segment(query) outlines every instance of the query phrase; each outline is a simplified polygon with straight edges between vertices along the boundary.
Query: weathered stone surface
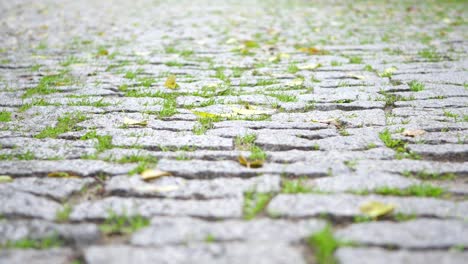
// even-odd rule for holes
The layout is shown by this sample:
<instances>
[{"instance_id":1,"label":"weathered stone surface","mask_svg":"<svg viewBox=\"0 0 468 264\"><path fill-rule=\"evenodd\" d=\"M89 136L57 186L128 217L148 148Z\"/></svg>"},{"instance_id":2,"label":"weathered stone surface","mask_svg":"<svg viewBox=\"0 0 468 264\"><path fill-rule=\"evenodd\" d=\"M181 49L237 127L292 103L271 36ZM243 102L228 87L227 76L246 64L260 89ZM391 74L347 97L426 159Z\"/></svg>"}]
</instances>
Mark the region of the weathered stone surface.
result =
<instances>
[{"instance_id":1,"label":"weathered stone surface","mask_svg":"<svg viewBox=\"0 0 468 264\"><path fill-rule=\"evenodd\" d=\"M210 222L186 218L173 219L175 218L154 218L150 227L140 230L132 236L131 243L135 245L148 246L159 246L172 244L176 244L202 242L206 240L210 237L216 241L255 241L265 243L271 242L271 235L275 234L275 242L297 242L313 233L320 231L325 226L325 222L320 220L303 220L291 222L284 220L259 219L246 222L244 221L230 221Z\"/></svg>"},{"instance_id":2,"label":"weathered stone surface","mask_svg":"<svg viewBox=\"0 0 468 264\"><path fill-rule=\"evenodd\" d=\"M56 224L56 223L39 220L33 220L29 221L21 220L15 220L11 221L0 221L0 232L2 235L0 238L0 244L4 244L8 241L13 241L23 239L38 239L54 235L57 235L68 242L75 243L75 244L84 245L95 242L100 238L99 230L95 224Z\"/></svg>"},{"instance_id":3,"label":"weathered stone surface","mask_svg":"<svg viewBox=\"0 0 468 264\"><path fill-rule=\"evenodd\" d=\"M419 251L397 250L388 250L377 248L340 248L336 251L335 255L339 262L345 264L370 264L379 263L384 264L403 263L426 264L460 264L465 263L468 254L464 252L448 251L440 251L434 250L418 252Z\"/></svg>"},{"instance_id":4,"label":"weathered stone surface","mask_svg":"<svg viewBox=\"0 0 468 264\"><path fill-rule=\"evenodd\" d=\"M60 200L64 200L70 197L71 195L80 191L86 186L92 183L94 181L92 179L62 178L42 178L28 177L26 178L17 178L12 182L4 185L5 187L9 187L19 191L32 193L32 194L49 197Z\"/></svg>"},{"instance_id":5,"label":"weathered stone surface","mask_svg":"<svg viewBox=\"0 0 468 264\"><path fill-rule=\"evenodd\" d=\"M457 160L465 161L468 160L468 145L464 144L440 144L436 145L416 144L411 144L407 146L410 150L415 152L428 159L452 161Z\"/></svg>"},{"instance_id":6,"label":"weathered stone surface","mask_svg":"<svg viewBox=\"0 0 468 264\"><path fill-rule=\"evenodd\" d=\"M371 195L365 196L342 194L327 195L323 194L306 194L288 195L282 194L275 197L268 205L267 210L270 214L277 216L294 217L301 217L314 216L322 214L330 214L335 216L350 217L362 214L359 208L361 204L370 201L378 201L386 203L391 203L395 205L394 213L413 214L423 216L451 217L456 218L467 218L468 202L458 202L448 201L431 198L401 197L395 197Z\"/></svg>"},{"instance_id":7,"label":"weathered stone surface","mask_svg":"<svg viewBox=\"0 0 468 264\"><path fill-rule=\"evenodd\" d=\"M25 263L38 264L47 264L51 263L64 264L70 263L76 255L71 249L65 248L55 248L53 249L40 250L30 249L7 249L0 251L0 263L11 264L21 264Z\"/></svg>"},{"instance_id":8,"label":"weathered stone surface","mask_svg":"<svg viewBox=\"0 0 468 264\"><path fill-rule=\"evenodd\" d=\"M54 201L38 196L28 193L15 190L7 186L0 186L0 215L34 217L52 220L55 219L56 213L57 211L62 209L62 205Z\"/></svg>"},{"instance_id":9,"label":"weathered stone surface","mask_svg":"<svg viewBox=\"0 0 468 264\"><path fill-rule=\"evenodd\" d=\"M259 243L261 244L238 243L215 244L200 244L188 246L168 246L155 249L151 248L142 248L117 245L118 246L98 246L87 248L84 253L86 262L90 264L113 263L150 263L154 262L161 263L241 263L279 264L294 263L300 264L305 262L299 250L287 245L279 243Z\"/></svg>"},{"instance_id":10,"label":"weathered stone surface","mask_svg":"<svg viewBox=\"0 0 468 264\"><path fill-rule=\"evenodd\" d=\"M96 175L100 173L109 174L113 175L126 173L133 169L136 166L132 164L115 164L97 160L77 160L57 161L41 161L37 160L31 161L0 161L0 170L4 174L15 176L43 176L53 172L68 172L75 175L88 176Z\"/></svg>"},{"instance_id":11,"label":"weathered stone surface","mask_svg":"<svg viewBox=\"0 0 468 264\"><path fill-rule=\"evenodd\" d=\"M174 177L165 177L149 182L145 182L138 176L131 177L125 176L119 176L113 177L106 183L106 191L113 194L119 194L137 196L152 196L190 199L201 198L205 199L212 198L239 197L246 191L269 192L276 192L280 190L280 177L277 175L265 175L246 179L233 178L223 179L221 178L209 180L186 180Z\"/></svg>"},{"instance_id":12,"label":"weathered stone surface","mask_svg":"<svg viewBox=\"0 0 468 264\"><path fill-rule=\"evenodd\" d=\"M434 238L439 231L456 232L445 226L467 217L468 177L467 150L468 112L466 23L467 11L464 1L426 1L422 5L394 0L366 2L328 1L167 1L139 0L127 1L18 0L0 2L0 217L9 237L20 234L41 235L55 229L67 239L64 247L70 246L70 257L61 261L68 253L47 253L51 250L22 252L5 248L6 262L36 262L139 263L316 263L305 237L323 227L323 222L313 218L329 214L333 231L350 229L363 220L359 207L365 201L376 200L396 204L395 215L372 221L382 227L385 238L395 234L411 242L420 232L423 239L405 249L385 251L400 245L363 243L363 248L351 248L343 262L399 263L404 262L459 262L461 246L444 244L442 251L425 242ZM109 217L109 209L128 215L140 214L154 221L134 235L95 235L96 227ZM440 198L363 195L381 187L404 188L414 184L428 184L446 189ZM437 232L425 232L425 223L404 228L396 222L405 217L399 213L441 222ZM261 168L247 168L239 163L239 155L266 157ZM146 182L140 178L143 171L155 168L173 174ZM50 178L50 172L67 172L77 178ZM414 137L404 136L403 131L425 129L425 134ZM259 211L250 223L243 217ZM86 248L73 242L75 238L83 239ZM137 124L125 125L126 118L136 120ZM176 87L172 87L171 75L175 76ZM362 190L362 196L348 194ZM71 219L63 221L71 209ZM304 194L306 186L313 190ZM396 223L379 222L390 219Z\"/></svg>"},{"instance_id":13,"label":"weathered stone surface","mask_svg":"<svg viewBox=\"0 0 468 264\"><path fill-rule=\"evenodd\" d=\"M373 190L380 187L405 188L415 184L419 183L419 181L414 179L409 179L401 176L383 173L374 173L372 174L344 175L329 177L319 178L311 181L310 185L316 189L322 191L331 192L357 191L362 190Z\"/></svg>"},{"instance_id":14,"label":"weathered stone surface","mask_svg":"<svg viewBox=\"0 0 468 264\"><path fill-rule=\"evenodd\" d=\"M384 222L377 222L354 224L345 228L335 232L336 238L357 242L364 245L395 246L405 248L430 249L439 248L449 248L453 246L464 246L468 245L468 225L465 221L453 220L426 219L422 218L405 222L396 223L383 221ZM423 231L420 227L424 227Z\"/></svg>"},{"instance_id":15,"label":"weathered stone surface","mask_svg":"<svg viewBox=\"0 0 468 264\"><path fill-rule=\"evenodd\" d=\"M177 200L155 199L127 198L113 197L109 197L100 200L81 203L75 206L69 218L75 220L98 219L103 219L107 217L110 209L119 214L125 213L129 215L139 214L148 217L159 215L176 216L192 216L208 218L239 218L242 214L242 198L234 198L203 200Z\"/></svg>"}]
</instances>

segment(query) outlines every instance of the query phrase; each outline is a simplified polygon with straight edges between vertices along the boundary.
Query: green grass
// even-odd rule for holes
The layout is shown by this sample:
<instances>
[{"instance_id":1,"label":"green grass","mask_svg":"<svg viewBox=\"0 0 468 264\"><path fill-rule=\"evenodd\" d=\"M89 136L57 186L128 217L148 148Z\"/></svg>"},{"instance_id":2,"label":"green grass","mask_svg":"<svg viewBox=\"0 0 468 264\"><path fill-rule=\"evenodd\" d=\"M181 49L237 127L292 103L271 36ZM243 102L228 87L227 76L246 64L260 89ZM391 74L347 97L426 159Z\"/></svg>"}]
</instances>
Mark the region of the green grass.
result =
<instances>
[{"instance_id":1,"label":"green grass","mask_svg":"<svg viewBox=\"0 0 468 264\"><path fill-rule=\"evenodd\" d=\"M30 97L35 94L39 94L46 95L58 92L57 86L61 86L70 85L74 82L74 79L64 71L61 72L61 73L54 75L43 76L36 87L28 89L22 96L22 98L26 98Z\"/></svg>"},{"instance_id":2,"label":"green grass","mask_svg":"<svg viewBox=\"0 0 468 264\"><path fill-rule=\"evenodd\" d=\"M396 151L396 153L395 158L400 159L408 158L409 159L420 159L421 157L417 153L411 152L411 151L407 149L407 144L403 140L397 139L393 139L389 130L385 128L385 130L380 133L379 132L379 137L386 146Z\"/></svg>"},{"instance_id":3,"label":"green grass","mask_svg":"<svg viewBox=\"0 0 468 264\"><path fill-rule=\"evenodd\" d=\"M132 80L137 78L139 74L140 74L144 71L142 69L138 69L134 71L127 71L124 76L124 78Z\"/></svg>"},{"instance_id":4,"label":"green grass","mask_svg":"<svg viewBox=\"0 0 468 264\"><path fill-rule=\"evenodd\" d=\"M46 138L57 138L57 136L63 133L69 132L72 131L76 131L77 129L76 125L81 122L85 120L86 120L86 116L83 114L79 112L74 112L76 113L66 113L63 117L59 117L58 120L57 124L54 126L49 126L47 127L34 137L39 139Z\"/></svg>"},{"instance_id":5,"label":"green grass","mask_svg":"<svg viewBox=\"0 0 468 264\"><path fill-rule=\"evenodd\" d=\"M332 231L330 227L326 226L325 228L307 238L307 242L314 252L315 259L317 264L337 264L338 262L334 257L334 253L336 249L340 246L340 242L335 239Z\"/></svg>"},{"instance_id":6,"label":"green grass","mask_svg":"<svg viewBox=\"0 0 468 264\"><path fill-rule=\"evenodd\" d=\"M147 169L154 167L156 164L150 162L144 161L140 161L142 162L138 162L137 166L133 169L129 171L129 175L141 174L141 173Z\"/></svg>"},{"instance_id":7,"label":"green grass","mask_svg":"<svg viewBox=\"0 0 468 264\"><path fill-rule=\"evenodd\" d=\"M173 61L169 61L165 63L166 66L171 67L180 67L184 66L184 64L179 62Z\"/></svg>"},{"instance_id":8,"label":"green grass","mask_svg":"<svg viewBox=\"0 0 468 264\"><path fill-rule=\"evenodd\" d=\"M177 108L176 96L171 98L166 98L163 103L163 106L161 110L158 114L160 118L163 118L172 116L178 113Z\"/></svg>"},{"instance_id":9,"label":"green grass","mask_svg":"<svg viewBox=\"0 0 468 264\"><path fill-rule=\"evenodd\" d=\"M268 193L259 193L251 191L250 192L246 192L244 195L244 200L243 211L244 219L249 220L253 219L258 214L264 209L272 197L272 195Z\"/></svg>"},{"instance_id":10,"label":"green grass","mask_svg":"<svg viewBox=\"0 0 468 264\"><path fill-rule=\"evenodd\" d=\"M138 81L140 85L146 88L152 87L151 86L154 82L155 84L155 79L151 77L141 77L143 78L138 78Z\"/></svg>"},{"instance_id":11,"label":"green grass","mask_svg":"<svg viewBox=\"0 0 468 264\"><path fill-rule=\"evenodd\" d=\"M456 175L452 173L445 173L429 172L425 170L421 170L421 171L414 172L408 171L403 171L402 174L403 176L412 178L416 178L424 180L452 180L456 178Z\"/></svg>"},{"instance_id":12,"label":"green grass","mask_svg":"<svg viewBox=\"0 0 468 264\"><path fill-rule=\"evenodd\" d=\"M245 70L245 69L239 67L235 67L231 69L232 71L232 77L236 78L240 78Z\"/></svg>"},{"instance_id":13,"label":"green grass","mask_svg":"<svg viewBox=\"0 0 468 264\"><path fill-rule=\"evenodd\" d=\"M35 158L35 157L34 153L28 150L24 153L20 154L0 154L0 160L34 160Z\"/></svg>"},{"instance_id":14,"label":"green grass","mask_svg":"<svg viewBox=\"0 0 468 264\"><path fill-rule=\"evenodd\" d=\"M65 222L69 220L69 217L72 211L72 207L70 205L66 204L65 204L62 209L56 212L56 220L59 222Z\"/></svg>"},{"instance_id":15,"label":"green grass","mask_svg":"<svg viewBox=\"0 0 468 264\"><path fill-rule=\"evenodd\" d=\"M99 228L103 233L108 235L117 234L123 235L132 233L140 229L149 225L150 221L146 218L139 215L129 216L124 213L120 215L117 214L113 211L109 211L109 216L105 219L104 223L99 226Z\"/></svg>"},{"instance_id":16,"label":"green grass","mask_svg":"<svg viewBox=\"0 0 468 264\"><path fill-rule=\"evenodd\" d=\"M5 111L0 111L0 122L10 122L11 120L11 112Z\"/></svg>"},{"instance_id":17,"label":"green grass","mask_svg":"<svg viewBox=\"0 0 468 264\"><path fill-rule=\"evenodd\" d=\"M410 82L409 81L408 85L411 91L416 92L418 92L424 90L425 88L424 84L420 82L414 80Z\"/></svg>"},{"instance_id":18,"label":"green grass","mask_svg":"<svg viewBox=\"0 0 468 264\"><path fill-rule=\"evenodd\" d=\"M50 103L46 101L42 98L36 98L32 100L31 103L23 104L19 109L20 112L23 112L29 109L34 106L60 106L60 104L58 103Z\"/></svg>"},{"instance_id":19,"label":"green grass","mask_svg":"<svg viewBox=\"0 0 468 264\"><path fill-rule=\"evenodd\" d=\"M284 102L297 102L298 100L298 99L295 95L291 95L284 93L272 93L267 95L277 98L279 101Z\"/></svg>"},{"instance_id":20,"label":"green grass","mask_svg":"<svg viewBox=\"0 0 468 264\"><path fill-rule=\"evenodd\" d=\"M0 245L0 248L7 248L30 249L46 249L63 246L64 242L58 235L51 235L49 236L37 239L27 238L11 241L7 241L4 245Z\"/></svg>"},{"instance_id":21,"label":"green grass","mask_svg":"<svg viewBox=\"0 0 468 264\"><path fill-rule=\"evenodd\" d=\"M69 106L87 106L100 107L104 107L112 105L111 103L105 103L104 104L103 99L101 99L97 101L92 101L88 98L87 98L80 101L70 102L66 104Z\"/></svg>"},{"instance_id":22,"label":"green grass","mask_svg":"<svg viewBox=\"0 0 468 264\"><path fill-rule=\"evenodd\" d=\"M251 152L248 158L249 160L253 161L258 160L262 160L262 161L266 160L267 156L266 152L258 146L254 145L250 148L250 152Z\"/></svg>"},{"instance_id":23,"label":"green grass","mask_svg":"<svg viewBox=\"0 0 468 264\"><path fill-rule=\"evenodd\" d=\"M236 149L241 150L248 150L253 146L255 141L257 137L256 134L252 133L253 134L247 134L243 136L236 136L236 139L235 137L234 142Z\"/></svg>"},{"instance_id":24,"label":"green grass","mask_svg":"<svg viewBox=\"0 0 468 264\"><path fill-rule=\"evenodd\" d=\"M225 67L218 67L214 69L215 71L215 75L209 77L219 78L217 79L219 79L225 82L229 82L229 77L225 75L224 70L225 72Z\"/></svg>"},{"instance_id":25,"label":"green grass","mask_svg":"<svg viewBox=\"0 0 468 264\"><path fill-rule=\"evenodd\" d=\"M399 139L397 140L393 139L389 130L387 129L386 128L383 132L379 133L379 137L386 146L398 152L406 152L406 143L403 141Z\"/></svg>"},{"instance_id":26,"label":"green grass","mask_svg":"<svg viewBox=\"0 0 468 264\"><path fill-rule=\"evenodd\" d=\"M426 48L418 52L418 55L423 58L431 62L436 62L442 60L442 56L434 49L430 48Z\"/></svg>"},{"instance_id":27,"label":"green grass","mask_svg":"<svg viewBox=\"0 0 468 264\"><path fill-rule=\"evenodd\" d=\"M443 188L426 184L420 184L418 185L413 185L409 187L403 189L388 187L381 187L374 190L375 193L381 195L404 196L430 197L439 197L446 193Z\"/></svg>"},{"instance_id":28,"label":"green grass","mask_svg":"<svg viewBox=\"0 0 468 264\"><path fill-rule=\"evenodd\" d=\"M282 186L281 193L291 194L304 193L310 193L312 192L312 188L308 186L305 185L304 180L305 179L298 179L294 180L283 180L282 182Z\"/></svg>"},{"instance_id":29,"label":"green grass","mask_svg":"<svg viewBox=\"0 0 468 264\"><path fill-rule=\"evenodd\" d=\"M61 66L67 67L73 64L83 63L86 62L84 59L81 59L73 56L70 56L65 59L65 60L60 63Z\"/></svg>"},{"instance_id":30,"label":"green grass","mask_svg":"<svg viewBox=\"0 0 468 264\"><path fill-rule=\"evenodd\" d=\"M287 72L293 74L297 73L300 69L299 68L296 64L290 64L287 69Z\"/></svg>"},{"instance_id":31,"label":"green grass","mask_svg":"<svg viewBox=\"0 0 468 264\"><path fill-rule=\"evenodd\" d=\"M103 135L105 136L98 135L96 131L94 130L87 133L80 138L81 140L96 139L97 141L95 145L95 147L98 153L102 152L109 149L113 148L112 140L112 136L108 135Z\"/></svg>"},{"instance_id":32,"label":"green grass","mask_svg":"<svg viewBox=\"0 0 468 264\"><path fill-rule=\"evenodd\" d=\"M133 155L125 156L115 161L122 164L128 163L132 163L143 162L150 164L148 163L157 163L158 161L159 160L155 157L148 155L141 155L135 154L137 155Z\"/></svg>"},{"instance_id":33,"label":"green grass","mask_svg":"<svg viewBox=\"0 0 468 264\"><path fill-rule=\"evenodd\" d=\"M214 126L215 118L205 117L201 117L203 118L198 118L198 124L194 125L192 132L196 135L201 135L205 134L208 130L213 128Z\"/></svg>"},{"instance_id":34,"label":"green grass","mask_svg":"<svg viewBox=\"0 0 468 264\"><path fill-rule=\"evenodd\" d=\"M330 65L335 67L336 66L342 66L342 63L337 61L331 61Z\"/></svg>"},{"instance_id":35,"label":"green grass","mask_svg":"<svg viewBox=\"0 0 468 264\"><path fill-rule=\"evenodd\" d=\"M458 114L445 110L444 109L443 113L445 117L453 118L455 122L458 120L459 116Z\"/></svg>"},{"instance_id":36,"label":"green grass","mask_svg":"<svg viewBox=\"0 0 468 264\"><path fill-rule=\"evenodd\" d=\"M349 57L349 63L354 64L361 64L363 60L361 57L355 56L351 56L353 57Z\"/></svg>"}]
</instances>

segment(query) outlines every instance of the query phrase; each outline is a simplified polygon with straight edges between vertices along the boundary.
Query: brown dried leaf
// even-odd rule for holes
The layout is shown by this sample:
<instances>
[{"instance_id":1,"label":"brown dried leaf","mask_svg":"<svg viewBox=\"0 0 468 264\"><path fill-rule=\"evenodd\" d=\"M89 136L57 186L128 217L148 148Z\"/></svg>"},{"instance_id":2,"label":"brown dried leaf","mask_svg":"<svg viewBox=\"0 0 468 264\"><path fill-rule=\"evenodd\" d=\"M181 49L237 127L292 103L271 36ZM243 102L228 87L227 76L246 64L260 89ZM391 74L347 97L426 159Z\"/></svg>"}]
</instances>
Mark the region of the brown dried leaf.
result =
<instances>
[{"instance_id":1,"label":"brown dried leaf","mask_svg":"<svg viewBox=\"0 0 468 264\"><path fill-rule=\"evenodd\" d=\"M244 157L245 156L239 155L238 159L240 164L248 168L258 168L263 166L264 162L264 160L255 160L251 161Z\"/></svg>"},{"instance_id":2,"label":"brown dried leaf","mask_svg":"<svg viewBox=\"0 0 468 264\"><path fill-rule=\"evenodd\" d=\"M56 171L58 172L52 172L48 173L47 177L58 178L78 178L80 177L76 174L72 172L60 171Z\"/></svg>"},{"instance_id":3,"label":"brown dried leaf","mask_svg":"<svg viewBox=\"0 0 468 264\"><path fill-rule=\"evenodd\" d=\"M418 129L414 130L406 130L401 134L404 136L410 137L414 137L422 135L426 133L426 131Z\"/></svg>"},{"instance_id":4,"label":"brown dried leaf","mask_svg":"<svg viewBox=\"0 0 468 264\"><path fill-rule=\"evenodd\" d=\"M145 181L149 181L165 176L172 176L172 174L168 172L155 169L147 169L141 173L141 179L143 179Z\"/></svg>"}]
</instances>

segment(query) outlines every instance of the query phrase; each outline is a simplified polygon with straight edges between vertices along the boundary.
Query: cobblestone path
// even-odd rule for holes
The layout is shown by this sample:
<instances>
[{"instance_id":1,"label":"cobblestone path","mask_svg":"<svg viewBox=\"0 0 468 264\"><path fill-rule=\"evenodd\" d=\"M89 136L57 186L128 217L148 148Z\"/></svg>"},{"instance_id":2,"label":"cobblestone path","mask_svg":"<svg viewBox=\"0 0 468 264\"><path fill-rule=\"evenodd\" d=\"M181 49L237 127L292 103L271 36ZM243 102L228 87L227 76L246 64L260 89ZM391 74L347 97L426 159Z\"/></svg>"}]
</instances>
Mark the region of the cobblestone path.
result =
<instances>
[{"instance_id":1,"label":"cobblestone path","mask_svg":"<svg viewBox=\"0 0 468 264\"><path fill-rule=\"evenodd\" d=\"M5 0L0 2L0 263L253 263L346 263L465 263L468 256L468 88L467 31L468 5L466 1L306 1L100 0Z\"/></svg>"}]
</instances>

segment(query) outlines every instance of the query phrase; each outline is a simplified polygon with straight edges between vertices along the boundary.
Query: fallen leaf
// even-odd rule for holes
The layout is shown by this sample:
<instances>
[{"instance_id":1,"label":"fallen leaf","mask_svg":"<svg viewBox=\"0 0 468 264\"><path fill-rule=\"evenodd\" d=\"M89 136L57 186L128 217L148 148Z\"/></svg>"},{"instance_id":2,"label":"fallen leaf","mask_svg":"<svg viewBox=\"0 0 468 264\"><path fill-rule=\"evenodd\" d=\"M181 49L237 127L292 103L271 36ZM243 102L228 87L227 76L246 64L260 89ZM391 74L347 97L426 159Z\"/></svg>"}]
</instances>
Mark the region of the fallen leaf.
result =
<instances>
[{"instance_id":1,"label":"fallen leaf","mask_svg":"<svg viewBox=\"0 0 468 264\"><path fill-rule=\"evenodd\" d=\"M301 52L307 53L312 55L321 54L321 55L329 53L327 51L321 50L315 47L302 47L298 49Z\"/></svg>"},{"instance_id":2,"label":"fallen leaf","mask_svg":"<svg viewBox=\"0 0 468 264\"><path fill-rule=\"evenodd\" d=\"M235 114L242 115L250 116L251 115L261 115L270 114L273 112L266 110L261 110L249 109L245 109L234 107L233 106L232 110Z\"/></svg>"},{"instance_id":3,"label":"fallen leaf","mask_svg":"<svg viewBox=\"0 0 468 264\"><path fill-rule=\"evenodd\" d=\"M361 75L358 75L350 73L351 74L347 74L346 76L354 79L363 80L365 79L365 76Z\"/></svg>"},{"instance_id":4,"label":"fallen leaf","mask_svg":"<svg viewBox=\"0 0 468 264\"><path fill-rule=\"evenodd\" d=\"M238 158L240 164L248 168L258 168L263 166L264 162L264 160L255 160L251 161L244 157L245 156L240 155Z\"/></svg>"},{"instance_id":5,"label":"fallen leaf","mask_svg":"<svg viewBox=\"0 0 468 264\"><path fill-rule=\"evenodd\" d=\"M238 43L238 40L234 38L229 38L226 42L226 44L234 44Z\"/></svg>"},{"instance_id":6,"label":"fallen leaf","mask_svg":"<svg viewBox=\"0 0 468 264\"><path fill-rule=\"evenodd\" d=\"M423 130L415 129L417 130L406 130L401 134L404 136L410 137L414 137L422 135L427 132Z\"/></svg>"},{"instance_id":7,"label":"fallen leaf","mask_svg":"<svg viewBox=\"0 0 468 264\"><path fill-rule=\"evenodd\" d=\"M229 114L218 114L206 112L194 111L191 112L201 118L215 118L226 117L230 117L233 115Z\"/></svg>"},{"instance_id":8,"label":"fallen leaf","mask_svg":"<svg viewBox=\"0 0 468 264\"><path fill-rule=\"evenodd\" d=\"M397 70L397 68L393 66L389 68L386 68L383 72L378 75L382 76L386 76L391 75Z\"/></svg>"},{"instance_id":9,"label":"fallen leaf","mask_svg":"<svg viewBox=\"0 0 468 264\"><path fill-rule=\"evenodd\" d=\"M132 126L147 126L148 122L147 120L140 121L128 118L125 117L123 122L125 125Z\"/></svg>"},{"instance_id":10,"label":"fallen leaf","mask_svg":"<svg viewBox=\"0 0 468 264\"><path fill-rule=\"evenodd\" d=\"M326 124L333 125L338 128L339 128L343 127L343 123L338 119L335 119L331 118L333 119L317 120L319 121L313 120L313 122L323 123Z\"/></svg>"},{"instance_id":11,"label":"fallen leaf","mask_svg":"<svg viewBox=\"0 0 468 264\"><path fill-rule=\"evenodd\" d=\"M395 205L391 204L388 204L376 201L370 201L365 203L360 206L360 211L366 215L369 216L373 218L377 218L381 216L389 214L395 209Z\"/></svg>"},{"instance_id":12,"label":"fallen leaf","mask_svg":"<svg viewBox=\"0 0 468 264\"><path fill-rule=\"evenodd\" d=\"M139 192L152 193L159 193L175 191L175 190L179 189L179 187L175 185L159 186L155 186L150 185L146 186L139 186L134 189Z\"/></svg>"},{"instance_id":13,"label":"fallen leaf","mask_svg":"<svg viewBox=\"0 0 468 264\"><path fill-rule=\"evenodd\" d=\"M172 174L168 172L155 169L147 169L141 173L141 177L144 181L148 181L152 180L165 176L171 176Z\"/></svg>"},{"instance_id":14,"label":"fallen leaf","mask_svg":"<svg viewBox=\"0 0 468 264\"><path fill-rule=\"evenodd\" d=\"M295 79L290 82L286 83L286 87L287 86L291 87L302 86L304 82L304 80L300 78L297 78Z\"/></svg>"},{"instance_id":15,"label":"fallen leaf","mask_svg":"<svg viewBox=\"0 0 468 264\"><path fill-rule=\"evenodd\" d=\"M257 48L261 46L255 41L251 40L247 40L243 42L243 45L247 48Z\"/></svg>"},{"instance_id":16,"label":"fallen leaf","mask_svg":"<svg viewBox=\"0 0 468 264\"><path fill-rule=\"evenodd\" d=\"M300 65L297 67L301 70L314 70L322 66L320 63L316 63L318 64L310 64Z\"/></svg>"},{"instance_id":17,"label":"fallen leaf","mask_svg":"<svg viewBox=\"0 0 468 264\"><path fill-rule=\"evenodd\" d=\"M13 178L9 176L5 175L0 175L0 185L1 183L5 183L12 182L13 180Z\"/></svg>"},{"instance_id":18,"label":"fallen leaf","mask_svg":"<svg viewBox=\"0 0 468 264\"><path fill-rule=\"evenodd\" d=\"M170 89L174 89L178 88L178 84L176 82L176 76L174 75L169 75L166 80L164 86Z\"/></svg>"},{"instance_id":19,"label":"fallen leaf","mask_svg":"<svg viewBox=\"0 0 468 264\"><path fill-rule=\"evenodd\" d=\"M47 177L58 178L79 178L79 176L73 173L69 172L61 171L57 171L59 172L52 172L48 173Z\"/></svg>"}]
</instances>

